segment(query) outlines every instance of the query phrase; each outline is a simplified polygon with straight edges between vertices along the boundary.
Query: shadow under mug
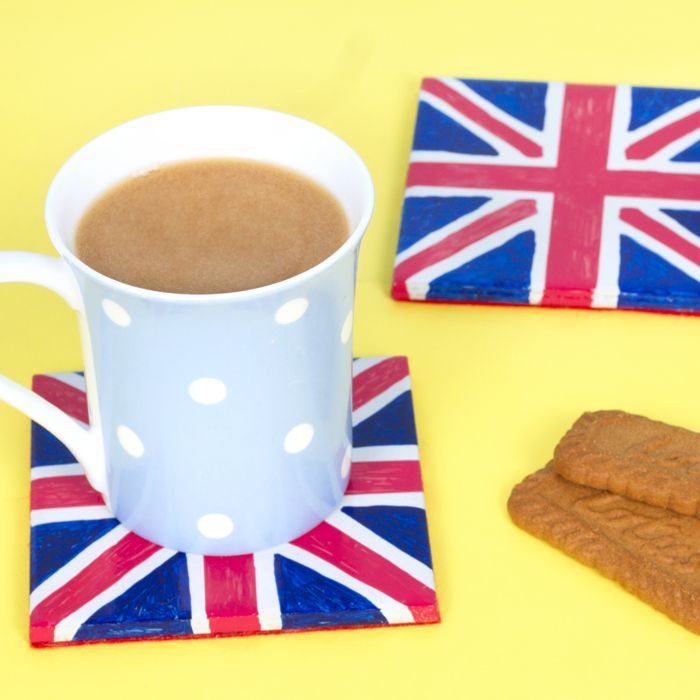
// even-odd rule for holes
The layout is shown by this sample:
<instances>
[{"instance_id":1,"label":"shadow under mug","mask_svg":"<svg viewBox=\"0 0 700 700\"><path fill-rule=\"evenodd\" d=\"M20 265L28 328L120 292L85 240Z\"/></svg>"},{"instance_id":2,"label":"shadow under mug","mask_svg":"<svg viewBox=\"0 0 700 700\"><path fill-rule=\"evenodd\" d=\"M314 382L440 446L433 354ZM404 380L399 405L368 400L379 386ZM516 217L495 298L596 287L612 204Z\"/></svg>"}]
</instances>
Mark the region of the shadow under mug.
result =
<instances>
[{"instance_id":1,"label":"shadow under mug","mask_svg":"<svg viewBox=\"0 0 700 700\"><path fill-rule=\"evenodd\" d=\"M303 119L273 111L241 106L206 106L177 109L141 117L105 132L76 152L59 171L49 189L45 211L47 227L59 258L23 252L0 252L0 282L33 282L57 291L78 313L84 355L90 426L84 426L27 389L0 375L0 397L52 432L74 453L93 487L102 493L115 516L130 530L158 544L175 550L212 555L234 555L265 549L293 539L319 524L338 506L348 481L351 461L351 378L353 305L358 248L372 213L374 195L370 174L358 155L336 135ZM98 195L125 178L169 162L215 157L238 157L274 163L299 171L325 186L341 202L350 223L350 236L338 250L313 268L281 282L246 291L197 295L157 292L117 282L86 266L74 253L74 235L81 216Z\"/></svg>"}]
</instances>

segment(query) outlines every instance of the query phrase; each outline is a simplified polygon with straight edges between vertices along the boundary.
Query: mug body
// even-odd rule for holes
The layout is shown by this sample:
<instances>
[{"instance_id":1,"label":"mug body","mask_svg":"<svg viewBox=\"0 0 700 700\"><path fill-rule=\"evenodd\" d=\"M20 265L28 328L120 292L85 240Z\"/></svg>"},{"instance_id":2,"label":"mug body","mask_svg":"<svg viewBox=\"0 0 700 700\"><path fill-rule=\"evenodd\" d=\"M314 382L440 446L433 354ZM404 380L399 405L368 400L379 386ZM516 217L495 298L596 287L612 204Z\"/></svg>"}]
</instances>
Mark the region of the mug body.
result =
<instances>
[{"instance_id":1,"label":"mug body","mask_svg":"<svg viewBox=\"0 0 700 700\"><path fill-rule=\"evenodd\" d=\"M78 151L57 174L47 197L46 217L51 238L76 278L82 297L81 321L91 424L101 438L106 462L107 500L116 517L132 531L161 545L182 551L213 555L231 555L261 550L288 541L313 528L337 507L348 481L351 458L351 382L353 303L358 247L372 211L373 194L370 176L355 152L335 135L302 119L256 108L219 106L186 108L143 117L107 132ZM112 280L85 265L73 252L74 232L84 211L102 192L125 178L166 163L206 157L251 158L292 168L324 185L341 202L350 223L350 237L336 252L313 268L281 282L248 291L206 295L172 294L138 288Z\"/></svg>"}]
</instances>

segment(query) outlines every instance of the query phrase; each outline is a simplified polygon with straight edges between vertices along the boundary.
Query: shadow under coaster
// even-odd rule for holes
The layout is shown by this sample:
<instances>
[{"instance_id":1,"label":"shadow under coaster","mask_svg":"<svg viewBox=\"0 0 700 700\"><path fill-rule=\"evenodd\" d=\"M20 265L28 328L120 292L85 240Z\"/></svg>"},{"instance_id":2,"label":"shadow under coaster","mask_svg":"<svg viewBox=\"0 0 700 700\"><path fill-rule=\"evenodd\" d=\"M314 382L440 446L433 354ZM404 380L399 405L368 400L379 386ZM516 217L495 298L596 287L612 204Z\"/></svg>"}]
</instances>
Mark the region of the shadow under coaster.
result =
<instances>
[{"instance_id":1,"label":"shadow under coaster","mask_svg":"<svg viewBox=\"0 0 700 700\"><path fill-rule=\"evenodd\" d=\"M385 625L439 622L407 361L404 357L356 359L353 368L353 463L348 489L338 509L318 527L291 542L258 553L226 557L212 557L175 552L156 545L127 530L115 519L65 446L37 424L32 424L31 511L30 642L38 646L106 641L232 635ZM80 421L88 422L84 380L80 373L35 375L33 390Z\"/></svg>"}]
</instances>

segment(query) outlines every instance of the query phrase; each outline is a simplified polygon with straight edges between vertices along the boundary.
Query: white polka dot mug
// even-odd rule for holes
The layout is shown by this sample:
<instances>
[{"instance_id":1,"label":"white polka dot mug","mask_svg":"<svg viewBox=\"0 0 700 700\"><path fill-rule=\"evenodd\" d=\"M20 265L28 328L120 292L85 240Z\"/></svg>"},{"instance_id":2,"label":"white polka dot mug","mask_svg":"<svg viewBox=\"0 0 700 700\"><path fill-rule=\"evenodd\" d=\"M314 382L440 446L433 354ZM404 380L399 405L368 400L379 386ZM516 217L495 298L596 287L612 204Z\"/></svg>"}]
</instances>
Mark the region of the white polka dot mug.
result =
<instances>
[{"instance_id":1,"label":"white polka dot mug","mask_svg":"<svg viewBox=\"0 0 700 700\"><path fill-rule=\"evenodd\" d=\"M258 551L296 538L326 518L338 506L349 477L351 442L351 355L355 274L359 244L370 219L374 197L370 175L360 158L346 143L328 131L303 119L267 110L235 106L209 106L178 109L146 116L116 127L89 142L65 163L50 186L46 204L46 224L59 258L23 252L0 252L0 282L30 282L46 286L64 297L78 313L84 354L90 426L82 425L29 390L0 376L0 397L28 415L62 440L83 466L91 484L104 495L115 516L132 531L165 547L202 554L229 555ZM98 195L126 177L169 162L208 157L238 157L256 159L292 168L325 185L342 203L352 228L348 240L326 260L293 278L249 291L199 295L157 292L117 282L86 266L72 251L77 221Z\"/></svg>"}]
</instances>

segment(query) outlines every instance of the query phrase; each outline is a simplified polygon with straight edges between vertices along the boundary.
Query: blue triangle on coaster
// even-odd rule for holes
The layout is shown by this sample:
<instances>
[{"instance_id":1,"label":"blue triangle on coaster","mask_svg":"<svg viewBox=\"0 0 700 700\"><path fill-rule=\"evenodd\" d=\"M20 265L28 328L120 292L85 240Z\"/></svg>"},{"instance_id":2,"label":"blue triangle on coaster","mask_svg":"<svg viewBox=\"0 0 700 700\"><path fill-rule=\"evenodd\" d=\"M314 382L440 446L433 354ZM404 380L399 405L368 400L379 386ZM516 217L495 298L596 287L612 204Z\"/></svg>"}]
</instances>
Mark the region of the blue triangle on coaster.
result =
<instances>
[{"instance_id":1,"label":"blue triangle on coaster","mask_svg":"<svg viewBox=\"0 0 700 700\"><path fill-rule=\"evenodd\" d=\"M398 548L428 566L432 566L430 548L427 533L425 512L422 508L402 506L368 506L360 507L347 506L342 508L343 512Z\"/></svg>"},{"instance_id":2,"label":"blue triangle on coaster","mask_svg":"<svg viewBox=\"0 0 700 700\"><path fill-rule=\"evenodd\" d=\"M417 441L413 416L413 406L410 391L396 398L379 411L357 425L353 428L353 447L395 444L400 445L415 443Z\"/></svg>"},{"instance_id":3,"label":"blue triangle on coaster","mask_svg":"<svg viewBox=\"0 0 700 700\"><path fill-rule=\"evenodd\" d=\"M76 460L72 453L54 436L41 426L36 423L32 423L31 432L31 446L32 444L31 457L32 467L48 465L70 464L75 462Z\"/></svg>"},{"instance_id":4,"label":"blue triangle on coaster","mask_svg":"<svg viewBox=\"0 0 700 700\"><path fill-rule=\"evenodd\" d=\"M700 140L682 151L672 158L671 160L677 162L696 162L700 161Z\"/></svg>"},{"instance_id":5,"label":"blue triangle on coaster","mask_svg":"<svg viewBox=\"0 0 700 700\"><path fill-rule=\"evenodd\" d=\"M405 232L400 239L399 253L404 250L423 237L478 209L490 200L488 197L470 197L454 196L447 197L429 196L427 197L412 197L404 199L402 226Z\"/></svg>"},{"instance_id":6,"label":"blue triangle on coaster","mask_svg":"<svg viewBox=\"0 0 700 700\"><path fill-rule=\"evenodd\" d=\"M75 636L76 641L105 638L133 637L136 632L141 637L156 636L171 636L191 633L191 608L188 583L186 555L179 552L120 595L95 612L82 626Z\"/></svg>"},{"instance_id":7,"label":"blue triangle on coaster","mask_svg":"<svg viewBox=\"0 0 700 700\"><path fill-rule=\"evenodd\" d=\"M660 288L672 290L673 298L668 300L668 306L677 309L690 311L700 309L700 282L685 274L658 255L625 236L621 236L620 251L621 262L619 283L620 297L618 304L621 308L635 308L642 307L646 304L656 307L664 304L655 292ZM644 270L644 277L640 276L640 270Z\"/></svg>"},{"instance_id":8,"label":"blue triangle on coaster","mask_svg":"<svg viewBox=\"0 0 700 700\"><path fill-rule=\"evenodd\" d=\"M544 127L545 111L544 105L548 87L548 83L508 81L478 80L464 79L462 82L483 97L505 112L534 128L540 129Z\"/></svg>"},{"instance_id":9,"label":"blue triangle on coaster","mask_svg":"<svg viewBox=\"0 0 700 700\"><path fill-rule=\"evenodd\" d=\"M384 624L386 620L377 607L364 597L341 584L319 574L311 569L280 555L275 555L275 575L278 587L280 607L284 627L290 629L307 627L311 624L322 626L341 626L360 623L369 624Z\"/></svg>"},{"instance_id":10,"label":"blue triangle on coaster","mask_svg":"<svg viewBox=\"0 0 700 700\"><path fill-rule=\"evenodd\" d=\"M629 128L635 130L671 110L700 96L700 91L684 89L656 88L651 87L632 87L632 107Z\"/></svg>"},{"instance_id":11,"label":"blue triangle on coaster","mask_svg":"<svg viewBox=\"0 0 700 700\"><path fill-rule=\"evenodd\" d=\"M700 210L665 209L661 211L672 218L684 227L688 232L693 234L700 239Z\"/></svg>"},{"instance_id":12,"label":"blue triangle on coaster","mask_svg":"<svg viewBox=\"0 0 700 700\"><path fill-rule=\"evenodd\" d=\"M452 295L459 297L471 292L481 298L486 298L490 301L508 303L528 303L532 260L535 250L535 237L533 231L526 230L499 247L472 260L432 281L427 299L438 299Z\"/></svg>"},{"instance_id":13,"label":"blue triangle on coaster","mask_svg":"<svg viewBox=\"0 0 700 700\"><path fill-rule=\"evenodd\" d=\"M452 119L428 104L421 101L419 105L417 118L419 126L415 133L413 150L442 150L450 152L465 153L484 155L497 155L497 151L490 145L478 137L472 132L459 125Z\"/></svg>"},{"instance_id":14,"label":"blue triangle on coaster","mask_svg":"<svg viewBox=\"0 0 700 700\"><path fill-rule=\"evenodd\" d=\"M81 520L42 524L32 527L32 539L35 546L44 552L44 556L39 559L32 559L31 564L30 588L33 590L55 571L60 568L87 547L118 525L118 521L112 518L87 521Z\"/></svg>"}]
</instances>

